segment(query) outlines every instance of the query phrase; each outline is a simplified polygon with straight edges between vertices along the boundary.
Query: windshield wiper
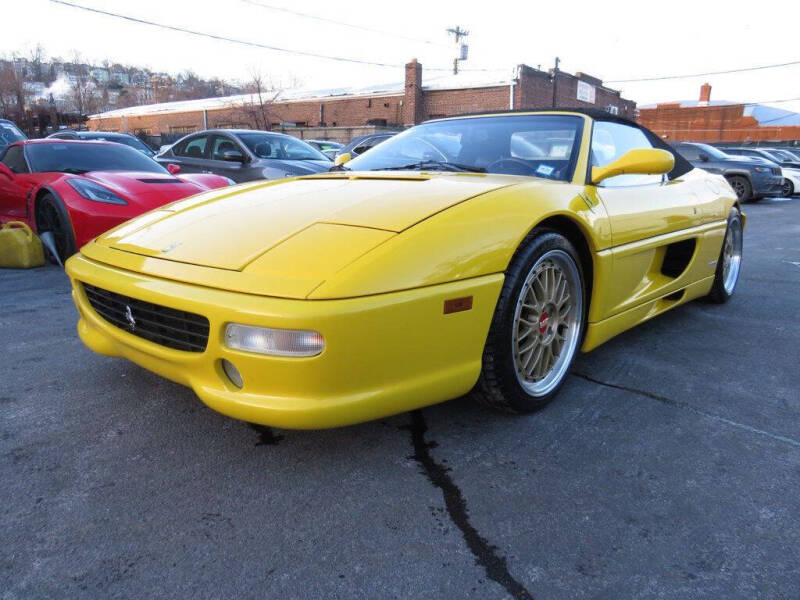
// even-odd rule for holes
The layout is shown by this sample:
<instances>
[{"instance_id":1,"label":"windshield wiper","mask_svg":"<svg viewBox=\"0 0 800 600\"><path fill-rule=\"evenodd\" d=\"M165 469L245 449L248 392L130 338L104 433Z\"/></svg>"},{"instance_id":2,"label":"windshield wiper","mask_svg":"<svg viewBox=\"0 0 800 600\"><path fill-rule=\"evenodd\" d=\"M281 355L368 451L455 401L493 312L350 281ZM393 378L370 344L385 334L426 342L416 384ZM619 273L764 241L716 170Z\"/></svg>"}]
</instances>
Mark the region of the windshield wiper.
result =
<instances>
[{"instance_id":1,"label":"windshield wiper","mask_svg":"<svg viewBox=\"0 0 800 600\"><path fill-rule=\"evenodd\" d=\"M408 170L421 169L434 170L439 169L451 171L461 171L481 173L485 173L487 169L452 162L432 160L427 160L400 166L390 167L385 167L371 170Z\"/></svg>"},{"instance_id":2,"label":"windshield wiper","mask_svg":"<svg viewBox=\"0 0 800 600\"><path fill-rule=\"evenodd\" d=\"M72 174L84 174L90 171L86 169L70 168L62 168L64 169L60 169L57 171Z\"/></svg>"}]
</instances>

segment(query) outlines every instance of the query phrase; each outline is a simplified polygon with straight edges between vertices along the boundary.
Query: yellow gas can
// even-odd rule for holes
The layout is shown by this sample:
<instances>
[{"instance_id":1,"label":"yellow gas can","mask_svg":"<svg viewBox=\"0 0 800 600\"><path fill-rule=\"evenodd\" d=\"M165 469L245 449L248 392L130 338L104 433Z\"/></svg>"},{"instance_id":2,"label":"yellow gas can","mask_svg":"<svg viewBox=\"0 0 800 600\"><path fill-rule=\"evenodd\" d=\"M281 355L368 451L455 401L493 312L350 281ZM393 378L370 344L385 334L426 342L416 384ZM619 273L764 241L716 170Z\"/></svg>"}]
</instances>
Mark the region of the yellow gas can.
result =
<instances>
[{"instance_id":1,"label":"yellow gas can","mask_svg":"<svg viewBox=\"0 0 800 600\"><path fill-rule=\"evenodd\" d=\"M0 227L0 268L28 268L44 265L44 253L41 241L32 231L28 225L20 221L11 221Z\"/></svg>"}]
</instances>

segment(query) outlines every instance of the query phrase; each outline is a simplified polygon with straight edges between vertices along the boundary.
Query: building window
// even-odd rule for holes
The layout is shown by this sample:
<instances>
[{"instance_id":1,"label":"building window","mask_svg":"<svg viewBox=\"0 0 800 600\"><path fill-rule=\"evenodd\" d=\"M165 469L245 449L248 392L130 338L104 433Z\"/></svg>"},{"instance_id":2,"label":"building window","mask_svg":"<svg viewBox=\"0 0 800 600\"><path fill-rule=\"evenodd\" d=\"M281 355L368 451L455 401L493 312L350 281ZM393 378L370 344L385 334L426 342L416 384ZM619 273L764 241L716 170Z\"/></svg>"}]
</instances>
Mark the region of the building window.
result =
<instances>
[{"instance_id":1,"label":"building window","mask_svg":"<svg viewBox=\"0 0 800 600\"><path fill-rule=\"evenodd\" d=\"M169 126L170 133L179 134L186 134L191 133L197 130L197 126Z\"/></svg>"},{"instance_id":2,"label":"building window","mask_svg":"<svg viewBox=\"0 0 800 600\"><path fill-rule=\"evenodd\" d=\"M610 114L617 115L619 114L619 110L617 106L615 105L609 105L606 107L606 111L610 113Z\"/></svg>"}]
</instances>

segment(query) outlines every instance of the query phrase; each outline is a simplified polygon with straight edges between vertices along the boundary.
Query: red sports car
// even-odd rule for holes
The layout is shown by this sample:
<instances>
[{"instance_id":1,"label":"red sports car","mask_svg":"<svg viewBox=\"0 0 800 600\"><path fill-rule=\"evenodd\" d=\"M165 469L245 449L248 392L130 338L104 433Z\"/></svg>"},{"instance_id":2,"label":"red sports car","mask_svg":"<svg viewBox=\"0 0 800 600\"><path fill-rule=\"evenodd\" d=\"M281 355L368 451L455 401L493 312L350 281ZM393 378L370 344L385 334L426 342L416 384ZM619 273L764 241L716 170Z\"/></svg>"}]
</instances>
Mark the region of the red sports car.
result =
<instances>
[{"instance_id":1,"label":"red sports car","mask_svg":"<svg viewBox=\"0 0 800 600\"><path fill-rule=\"evenodd\" d=\"M117 143L46 139L17 142L7 147L0 157L0 222L14 220L26 221L44 240L52 242L62 262L94 237L131 218L163 205L206 190L223 187L233 183L230 179L212 174L195 174L176 176L180 169L169 164L167 169L132 148Z\"/></svg>"}]
</instances>

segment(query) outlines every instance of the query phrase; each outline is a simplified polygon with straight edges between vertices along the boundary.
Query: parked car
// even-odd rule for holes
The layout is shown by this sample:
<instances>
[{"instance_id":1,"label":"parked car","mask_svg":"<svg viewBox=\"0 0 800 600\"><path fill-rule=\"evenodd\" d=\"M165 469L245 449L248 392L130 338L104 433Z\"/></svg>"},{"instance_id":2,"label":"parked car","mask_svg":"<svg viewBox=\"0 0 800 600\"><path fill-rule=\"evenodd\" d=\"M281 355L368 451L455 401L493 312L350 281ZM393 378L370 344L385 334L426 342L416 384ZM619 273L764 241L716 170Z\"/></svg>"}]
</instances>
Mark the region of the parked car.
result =
<instances>
[{"instance_id":1,"label":"parked car","mask_svg":"<svg viewBox=\"0 0 800 600\"><path fill-rule=\"evenodd\" d=\"M783 193L783 178L780 167L773 162L749 157L730 155L708 144L687 142L679 142L672 145L676 150L693 165L709 172L723 175L728 181L736 193L737 197L741 202L758 201L768 196L776 196Z\"/></svg>"},{"instance_id":2,"label":"parked car","mask_svg":"<svg viewBox=\"0 0 800 600\"><path fill-rule=\"evenodd\" d=\"M747 156L765 159L776 163L781 167L783 178L783 183L782 196L788 197L800 192L800 159L798 159L792 154L779 149L767 148L727 147L723 150L729 154L737 156Z\"/></svg>"},{"instance_id":3,"label":"parked car","mask_svg":"<svg viewBox=\"0 0 800 600\"><path fill-rule=\"evenodd\" d=\"M152 158L157 153L153 150L137 137L129 134L115 132L85 131L63 130L49 135L47 139L78 140L86 140L105 141L123 144L131 147L145 155Z\"/></svg>"},{"instance_id":4,"label":"parked car","mask_svg":"<svg viewBox=\"0 0 800 600\"><path fill-rule=\"evenodd\" d=\"M109 142L43 139L17 142L7 147L0 157L0 221L24 220L56 253L62 262L91 239L133 217L168 203L211 189L223 187L232 183L229 179L213 175L189 175L175 177L159 164L127 146Z\"/></svg>"},{"instance_id":5,"label":"parked car","mask_svg":"<svg viewBox=\"0 0 800 600\"><path fill-rule=\"evenodd\" d=\"M24 133L11 121L3 119L0 119L0 153L9 145L18 141L23 141L27 139Z\"/></svg>"},{"instance_id":6,"label":"parked car","mask_svg":"<svg viewBox=\"0 0 800 600\"><path fill-rule=\"evenodd\" d=\"M336 156L342 155L348 153L352 159L396 135L399 132L381 132L366 135L358 136L352 139L349 143L345 145L337 152Z\"/></svg>"},{"instance_id":7,"label":"parked car","mask_svg":"<svg viewBox=\"0 0 800 600\"><path fill-rule=\"evenodd\" d=\"M157 155L156 160L163 164L177 164L184 173L213 173L227 177L238 183L262 179L276 179L305 175L327 171L331 166L331 160L306 142L285 134L249 130L205 130L184 137L163 153Z\"/></svg>"},{"instance_id":8,"label":"parked car","mask_svg":"<svg viewBox=\"0 0 800 600\"><path fill-rule=\"evenodd\" d=\"M340 149L344 147L344 144L338 142L327 140L304 140L309 144L318 150L330 159L333 160Z\"/></svg>"},{"instance_id":9,"label":"parked car","mask_svg":"<svg viewBox=\"0 0 800 600\"><path fill-rule=\"evenodd\" d=\"M800 161L800 147L781 147L780 150L790 155L796 160Z\"/></svg>"},{"instance_id":10,"label":"parked car","mask_svg":"<svg viewBox=\"0 0 800 600\"><path fill-rule=\"evenodd\" d=\"M578 351L589 351L632 326L701 296L723 303L735 292L742 258L743 221L734 192L723 177L695 168L642 126L600 110L562 109L432 120L407 130L323 177L254 184L238 192L143 216L85 246L67 265L79 311L81 339L97 352L125 357L159 374L189 386L212 408L242 420L290 428L334 427L415 409L474 391L486 404L515 413L536 411L556 396ZM517 156L515 137L536 141L535 148Z\"/></svg>"}]
</instances>

